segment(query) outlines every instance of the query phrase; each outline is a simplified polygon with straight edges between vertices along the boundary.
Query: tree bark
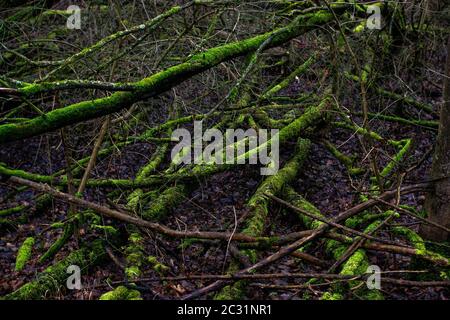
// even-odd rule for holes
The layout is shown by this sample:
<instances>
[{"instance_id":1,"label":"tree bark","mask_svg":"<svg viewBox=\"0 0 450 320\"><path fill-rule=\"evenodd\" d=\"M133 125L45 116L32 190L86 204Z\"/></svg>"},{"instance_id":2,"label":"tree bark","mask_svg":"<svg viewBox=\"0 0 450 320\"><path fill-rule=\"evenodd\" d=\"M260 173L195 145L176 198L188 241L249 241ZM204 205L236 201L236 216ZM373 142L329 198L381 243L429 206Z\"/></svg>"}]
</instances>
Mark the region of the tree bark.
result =
<instances>
[{"instance_id":1,"label":"tree bark","mask_svg":"<svg viewBox=\"0 0 450 320\"><path fill-rule=\"evenodd\" d=\"M450 79L450 37L448 37L447 51L446 74L444 82L444 102L440 114L440 120L439 129L433 161L431 175L433 179L437 179L431 191L428 195L425 204L425 208L429 215L430 220L448 228L450 227ZM450 234L443 230L430 225L422 225L420 231L423 237L435 241L444 241L448 240Z\"/></svg>"}]
</instances>

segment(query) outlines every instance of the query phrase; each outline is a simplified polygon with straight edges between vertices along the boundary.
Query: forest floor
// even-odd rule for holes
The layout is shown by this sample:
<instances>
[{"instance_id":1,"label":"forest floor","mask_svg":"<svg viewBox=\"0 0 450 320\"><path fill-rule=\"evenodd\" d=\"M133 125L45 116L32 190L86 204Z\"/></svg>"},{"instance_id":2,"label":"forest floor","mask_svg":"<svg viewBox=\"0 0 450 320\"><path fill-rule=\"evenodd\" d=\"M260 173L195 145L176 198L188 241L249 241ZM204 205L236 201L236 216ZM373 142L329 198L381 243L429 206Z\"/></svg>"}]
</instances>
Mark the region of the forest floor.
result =
<instances>
[{"instance_id":1,"label":"forest floor","mask_svg":"<svg viewBox=\"0 0 450 320\"><path fill-rule=\"evenodd\" d=\"M163 223L175 229L221 231L233 229L236 214L238 221L246 212L246 201L252 194L261 180L258 166L241 165L232 170L214 175L211 179L206 180L183 201ZM358 178L351 178L343 165L319 143L314 143L303 169L292 186L319 209L331 215L344 211L356 203L357 197L352 185L358 184ZM27 223L1 228L0 233L0 295L11 292L34 278L37 272L41 271L54 262L39 264L36 254L23 271L15 272L14 267L18 246L27 237L40 234L35 247L42 251L49 247L60 235L60 230L47 230L51 224L64 218L67 206L54 201L53 207L44 214L30 217ZM145 239L145 250L147 254L157 256L160 262L170 267L169 275L192 274L221 274L226 270L225 243L193 243L183 247L180 240L172 240L149 234ZM23 142L6 144L0 151L0 161L15 167L47 175L64 167L63 154L52 139L36 137ZM102 177L133 178L137 169L145 163L154 146L146 143L135 143L97 163L94 176ZM83 277L82 282L84 289L79 291L70 291L60 295L60 299L95 299L109 288L107 282L124 281L123 270L110 259ZM396 139L414 137L414 153L409 156L411 163L421 158L434 143L434 133L417 127L407 127L375 120L371 123L382 136ZM387 299L450 299L449 288L414 288L386 285L381 288ZM205 281L184 281L177 283L147 283L140 288L144 298L150 299L179 296L194 289ZM266 235L285 234L303 229L296 215L272 204L266 229ZM248 299L299 299L308 291L311 299L320 298L322 291L305 289L293 292L265 290L255 286L247 289ZM375 252L370 255L371 264L380 266L382 270L408 269L411 259L406 257ZM327 136L344 154L353 154L358 148L357 137L342 129L332 129ZM314 267L289 256L264 272L315 272ZM428 159L408 176L408 182L413 183L426 180L432 161ZM421 209L425 198L423 194L403 197L403 203ZM106 202L106 193L91 189L86 195L87 200L102 203ZM65 256L77 247L77 240L71 240L57 255L55 259ZM25 192L15 199L18 205L31 201L33 192ZM412 218L405 216L397 222L417 229L418 225ZM319 258L331 263L318 247L309 250ZM158 276L153 269L142 267L145 277ZM11 189L5 186L0 186L0 197L4 197ZM287 284L286 280L275 280L274 284L280 285ZM114 221L104 220L105 224L119 225Z\"/></svg>"},{"instance_id":2,"label":"forest floor","mask_svg":"<svg viewBox=\"0 0 450 320\"><path fill-rule=\"evenodd\" d=\"M260 176L259 165L237 165L231 169L200 180L198 186L160 223L177 230L225 231L240 230L243 224L240 218L248 213L247 202L265 176ZM0 296L10 293L35 278L37 274L78 248L78 241L74 237L59 251L52 261L39 263L39 257L60 237L62 230L49 227L67 217L68 205L55 200L44 213L18 218L20 213L12 218L13 224L0 223ZM291 186L328 217L332 217L360 202L359 191L368 189L369 173L350 177L346 168L322 144L319 138L315 135L310 153ZM169 267L166 276L225 274L231 259L226 242L210 241L187 242L146 231L143 244L146 256L156 256L159 262ZM64 150L59 132L0 145L0 161L9 167L39 174L48 175L65 168ZM396 140L411 138L413 146L397 168L400 172L420 162L419 166L409 173L403 183L408 184L419 183L428 180L431 166L431 153L437 131L425 128L372 119L369 126L384 138ZM154 143L138 142L122 148L99 160L92 173L91 178L113 178L134 179L139 168L145 165L156 148ZM94 266L82 278L82 290L64 290L50 297L58 299L96 299L119 284L126 284L124 271L120 263L107 256L104 262ZM437 108L442 97L442 80L430 72L422 74L419 81L407 70L399 70L397 75L406 81L405 87L392 77L383 84L385 88L404 93L406 87L421 100ZM203 280L136 282L144 299L176 299L211 282ZM386 299L413 300L450 300L450 288L406 287L382 283L381 291ZM68 127L74 159L80 159L90 155L103 118ZM261 281L255 281L246 288L246 299L320 299L326 290L319 287L291 290L261 289ZM321 138L326 138L344 154L357 156L356 162L368 168L367 156L362 153L358 136L350 131L330 126L321 133ZM290 211L272 203L263 235L282 235L305 229L298 217ZM370 263L384 270L408 270L416 268L414 259L396 254L370 251ZM389 108L396 113L408 112L414 119L437 120L436 116L422 113L401 103L396 104L371 92L369 101L375 112L382 113ZM292 256L288 256L259 271L266 273L320 272L323 268L316 267ZM130 137L167 120L167 98L166 94L142 104L151 104L151 117L146 124L131 128ZM29 190L10 196L14 190L11 185L0 181L0 210L16 205L32 203L37 193ZM301 93L317 91L318 73L304 76L279 93L284 96L297 97ZM36 238L32 258L21 272L15 271L15 263L18 249L25 239L32 236ZM118 203L112 204L107 195L114 189L88 188L83 195L84 199L107 206L125 206L126 192ZM177 87L178 97L187 101L205 94L197 87L205 85L196 78ZM378 164L381 168L388 163L396 153L393 147L375 145ZM308 246L308 252L331 266L335 261L325 254L322 241L316 241ZM401 203L422 210L426 194L416 193L401 197ZM422 58L427 64L436 66L435 71L441 73L445 54L434 54ZM354 89L352 94L345 97L344 102L354 110L360 110L359 91ZM417 231L419 227L416 219L403 215L394 224L407 226ZM143 264L141 277L156 278L160 276L151 266ZM188 110L194 113L205 112L218 101L205 98L198 110ZM281 151L281 167L293 152L295 146L292 144ZM269 282L276 285L301 284L305 281L276 279ZM122 231L126 224L111 219L103 218L103 225L113 225ZM392 238L387 228L377 233L377 237L401 242L401 238ZM79 230L84 242L103 234ZM125 74L135 61L125 61L118 69ZM269 85L281 75L273 72L263 85ZM260 259L272 253L275 249L261 251ZM314 50L314 44L306 41L300 45ZM123 257L120 246L115 252L120 262ZM359 299L355 292L349 292L346 298ZM304 57L309 57L309 52L298 47ZM143 70L135 77L143 77L147 70ZM112 141L113 130L106 139ZM120 134L124 128L114 128ZM353 120L361 122L357 115Z\"/></svg>"}]
</instances>

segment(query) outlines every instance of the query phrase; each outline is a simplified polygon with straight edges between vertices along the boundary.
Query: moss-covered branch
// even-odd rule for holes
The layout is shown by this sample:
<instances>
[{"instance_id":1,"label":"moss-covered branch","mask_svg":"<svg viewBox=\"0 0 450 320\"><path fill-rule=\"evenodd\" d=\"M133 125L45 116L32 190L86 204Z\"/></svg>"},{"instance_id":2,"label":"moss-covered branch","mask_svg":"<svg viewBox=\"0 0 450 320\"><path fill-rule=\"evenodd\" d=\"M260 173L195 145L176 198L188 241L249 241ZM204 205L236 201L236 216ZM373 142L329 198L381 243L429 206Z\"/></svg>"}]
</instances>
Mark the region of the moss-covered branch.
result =
<instances>
[{"instance_id":1,"label":"moss-covered branch","mask_svg":"<svg viewBox=\"0 0 450 320\"><path fill-rule=\"evenodd\" d=\"M27 237L19 249L17 254L15 268L16 271L21 271L25 266L28 261L31 257L32 251L35 241L36 240L32 237Z\"/></svg>"},{"instance_id":2,"label":"moss-covered branch","mask_svg":"<svg viewBox=\"0 0 450 320\"><path fill-rule=\"evenodd\" d=\"M62 61L60 66L47 74L44 78L45 80L57 72L84 57L90 54L99 50L108 44L116 40L124 37L130 34L135 33L141 31L149 31L153 30L168 18L178 13L185 8L191 5L192 3L187 4L189 5L181 6L175 6L163 13L154 18L149 20L142 24L117 32L106 37L102 39L93 45L86 48Z\"/></svg>"},{"instance_id":3,"label":"moss-covered branch","mask_svg":"<svg viewBox=\"0 0 450 320\"><path fill-rule=\"evenodd\" d=\"M408 119L396 116L385 115L377 113L378 114L370 113L367 115L372 119L377 119L385 121L394 122L409 125L422 127L426 129L435 130L439 129L438 128L438 122L433 120Z\"/></svg>"},{"instance_id":4,"label":"moss-covered branch","mask_svg":"<svg viewBox=\"0 0 450 320\"><path fill-rule=\"evenodd\" d=\"M291 73L285 78L281 81L272 87L264 93L263 93L259 99L260 101L267 100L269 99L280 91L285 88L294 80L303 73L308 70L308 69L313 63L317 61L317 56L313 55Z\"/></svg>"},{"instance_id":5,"label":"moss-covered branch","mask_svg":"<svg viewBox=\"0 0 450 320\"><path fill-rule=\"evenodd\" d=\"M365 273L369 265L367 256L363 249L359 249L349 257L342 267L340 274L347 275L360 275ZM285 198L296 207L300 208L320 217L325 217L321 213L315 206L299 195L291 188L287 188L287 190ZM325 240L325 245L327 252L337 260L344 254L347 249L347 245L343 244L331 239ZM318 221L297 212L299 217L308 228L318 229L322 226L323 222ZM343 285L337 285L332 293L328 293L323 296L323 299L343 299ZM371 299L373 298L378 299L382 297L375 289L370 294L366 294L366 298Z\"/></svg>"},{"instance_id":6,"label":"moss-covered branch","mask_svg":"<svg viewBox=\"0 0 450 320\"><path fill-rule=\"evenodd\" d=\"M237 42L213 48L193 56L187 61L157 73L134 84L139 89L135 92L117 92L108 97L76 103L69 106L54 110L33 119L16 124L6 124L0 126L0 143L18 140L51 131L65 126L116 112L142 99L155 96L173 87L191 77L223 62L248 53L258 49L267 39L271 37L270 46L277 46L284 43L297 36L313 29L332 20L332 16L327 10L323 10L299 16L286 27Z\"/></svg>"},{"instance_id":7,"label":"moss-covered branch","mask_svg":"<svg viewBox=\"0 0 450 320\"><path fill-rule=\"evenodd\" d=\"M67 268L72 265L76 265L80 267L81 270L85 272L89 266L91 267L98 263L105 253L102 242L98 240L94 242L90 248L86 247L72 252L66 257L54 265L49 267L39 274L37 275L36 279L24 285L15 291L3 297L2 299L11 300L23 300L42 299L58 291L61 287L65 285L65 282L68 277Z\"/></svg>"},{"instance_id":8,"label":"moss-covered branch","mask_svg":"<svg viewBox=\"0 0 450 320\"><path fill-rule=\"evenodd\" d=\"M310 144L309 140L300 139L298 142L296 152L293 158L276 174L265 179L248 202L249 209L251 210L251 215L246 224L246 228L241 232L254 237L262 235L264 229L269 208L268 207L270 201L265 195L265 193L277 194L281 192L282 188L288 183L294 179L305 160L309 152ZM220 300L238 299L242 297L244 282L237 282L237 283L224 287L220 293L214 298ZM256 262L256 252L252 250L247 250L242 253L249 257L252 262ZM233 261L227 272L232 273L238 271L238 265Z\"/></svg>"}]
</instances>

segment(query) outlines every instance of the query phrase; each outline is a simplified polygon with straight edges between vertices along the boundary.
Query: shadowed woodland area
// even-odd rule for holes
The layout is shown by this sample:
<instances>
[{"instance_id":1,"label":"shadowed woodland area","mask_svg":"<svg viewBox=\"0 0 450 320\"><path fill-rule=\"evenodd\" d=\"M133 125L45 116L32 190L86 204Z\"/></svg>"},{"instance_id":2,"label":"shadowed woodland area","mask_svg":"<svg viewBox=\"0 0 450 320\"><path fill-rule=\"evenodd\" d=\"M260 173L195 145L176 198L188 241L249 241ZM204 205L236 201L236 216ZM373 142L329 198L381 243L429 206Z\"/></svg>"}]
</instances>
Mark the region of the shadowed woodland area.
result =
<instances>
[{"instance_id":1,"label":"shadowed woodland area","mask_svg":"<svg viewBox=\"0 0 450 320\"><path fill-rule=\"evenodd\" d=\"M215 299L398 300L411 299L443 300L450 299L450 65L450 3L446 0L379 1L201 0L188 1L56 0L25 1L0 0L0 299L62 299L105 300L134 299ZM171 135L178 128L193 130L194 121L202 121L203 129L213 128L225 133L227 129L278 129L279 169L274 175L261 175L262 164L210 163L181 164L175 161L190 151L185 148L173 156L178 140ZM259 149L250 147L249 140L233 141L232 149L247 146L240 159L249 160ZM69 287L71 277L74 265L81 273L81 288ZM66 11L71 4L79 7L80 28L72 28L78 17L75 11ZM380 287L374 282L373 271L379 272Z\"/></svg>"}]
</instances>

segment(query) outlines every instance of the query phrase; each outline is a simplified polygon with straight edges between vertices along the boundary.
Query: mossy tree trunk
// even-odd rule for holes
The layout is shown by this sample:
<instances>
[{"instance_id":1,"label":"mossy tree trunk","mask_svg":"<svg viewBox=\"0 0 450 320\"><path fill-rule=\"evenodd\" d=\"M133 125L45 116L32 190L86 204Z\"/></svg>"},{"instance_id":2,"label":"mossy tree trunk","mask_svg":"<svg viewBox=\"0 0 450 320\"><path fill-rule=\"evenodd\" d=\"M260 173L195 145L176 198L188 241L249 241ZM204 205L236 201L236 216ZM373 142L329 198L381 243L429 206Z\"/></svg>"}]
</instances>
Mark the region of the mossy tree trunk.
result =
<instances>
[{"instance_id":1,"label":"mossy tree trunk","mask_svg":"<svg viewBox=\"0 0 450 320\"><path fill-rule=\"evenodd\" d=\"M448 39L447 51L446 74L444 88L444 103L441 109L439 131L436 144L431 173L432 179L436 179L432 191L429 193L425 203L425 208L429 215L429 219L448 228L450 227L450 82L449 78L450 74L450 36ZM430 225L426 224L421 226L421 233L425 238L436 241L446 241L450 237L449 233Z\"/></svg>"}]
</instances>

